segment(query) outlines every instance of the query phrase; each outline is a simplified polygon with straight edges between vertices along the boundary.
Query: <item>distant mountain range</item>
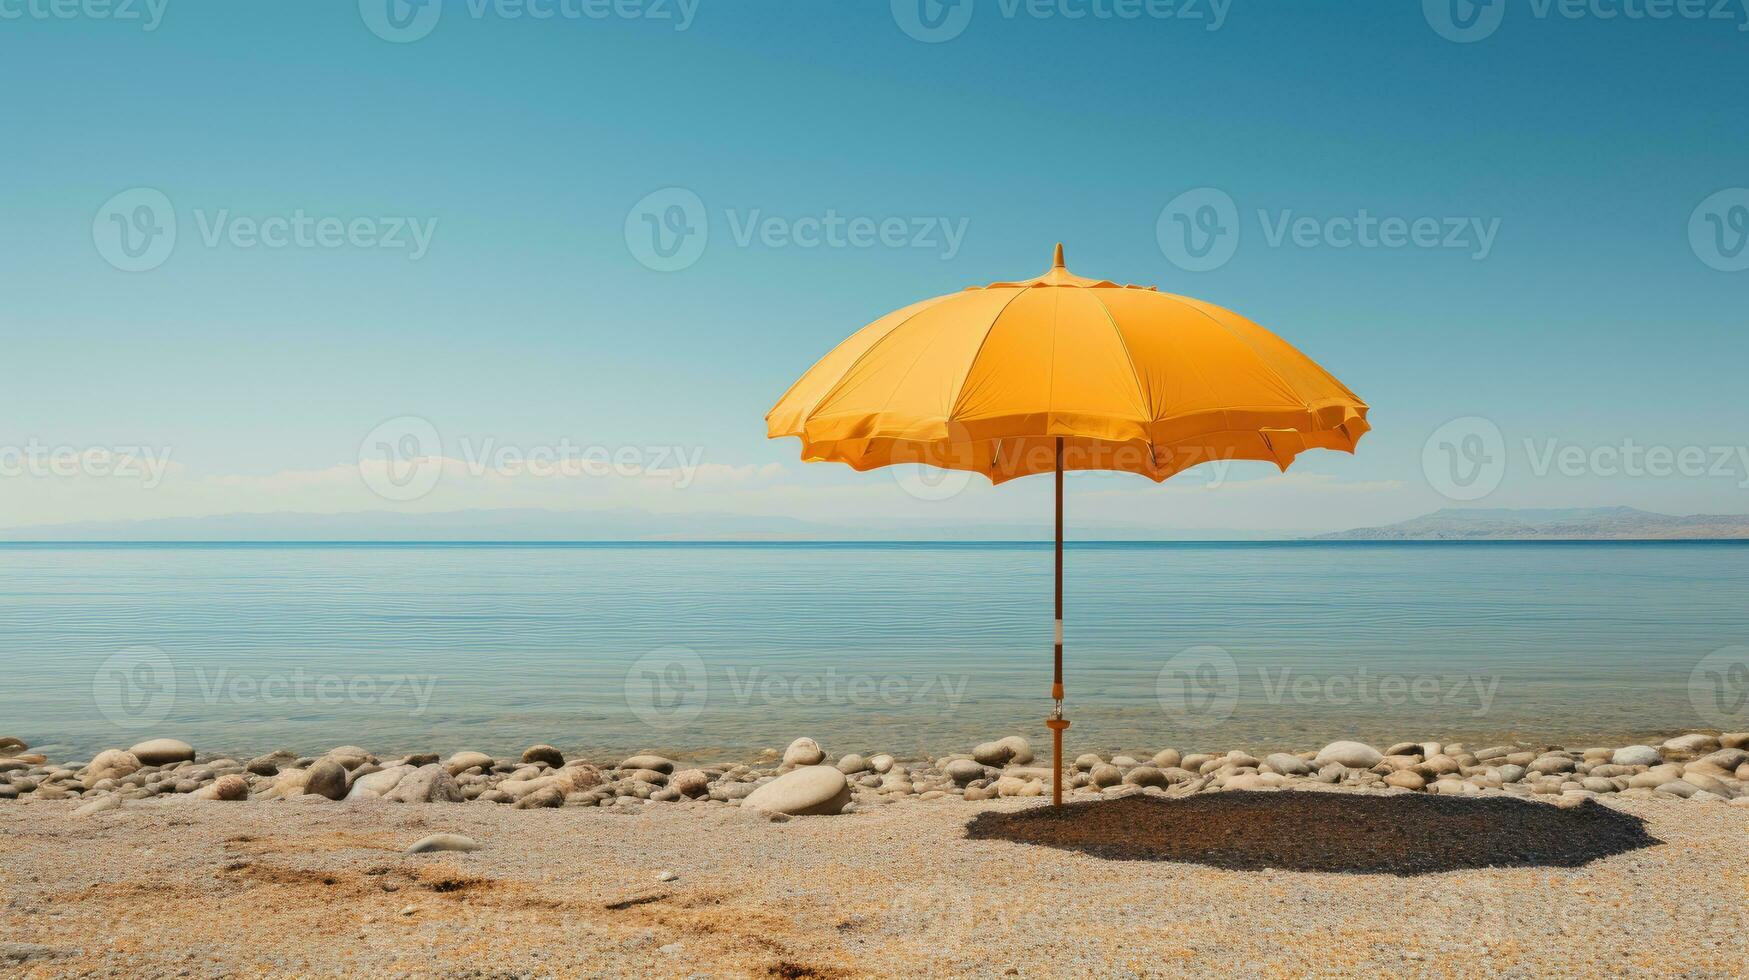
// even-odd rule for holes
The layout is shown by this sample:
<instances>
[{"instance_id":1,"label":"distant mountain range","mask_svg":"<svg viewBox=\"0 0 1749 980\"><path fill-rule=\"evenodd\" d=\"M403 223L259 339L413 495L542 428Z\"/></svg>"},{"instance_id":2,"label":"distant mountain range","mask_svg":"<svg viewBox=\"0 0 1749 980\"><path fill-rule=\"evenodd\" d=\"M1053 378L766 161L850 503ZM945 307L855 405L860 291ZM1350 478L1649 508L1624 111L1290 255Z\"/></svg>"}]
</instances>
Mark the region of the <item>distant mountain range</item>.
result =
<instances>
[{"instance_id":1,"label":"distant mountain range","mask_svg":"<svg viewBox=\"0 0 1749 980\"><path fill-rule=\"evenodd\" d=\"M1448 508L1395 524L1317 535L1315 540L1526 540L1749 539L1749 515L1710 515L1670 516L1627 507L1528 509Z\"/></svg>"},{"instance_id":2,"label":"distant mountain range","mask_svg":"<svg viewBox=\"0 0 1749 980\"><path fill-rule=\"evenodd\" d=\"M410 513L383 510L333 514L292 512L254 513L0 528L0 542L14 542L507 541L916 541L1037 541L1049 537L1047 520L1031 524L827 524L780 516L754 516L726 513L656 513L630 508L586 511L503 509ZM1749 538L1749 515L1674 517L1626 507L1557 509L1446 509L1396 524L1317 535L1312 540L1516 540ZM1072 525L1072 540L1303 540L1304 535L1272 530L1176 529L1111 523Z\"/></svg>"},{"instance_id":3,"label":"distant mountain range","mask_svg":"<svg viewBox=\"0 0 1749 980\"><path fill-rule=\"evenodd\" d=\"M478 509L414 514L388 510L327 514L297 512L249 513L0 528L0 542L259 542L364 541L369 542L468 541L552 542L557 541L914 541L1040 540L1050 534L1049 514L1030 524L963 523L951 524L917 522L896 526L890 521L866 526L822 523L781 516L756 516L717 512L662 513L627 508L606 510ZM1112 523L1078 527L1081 536L1105 540L1268 540L1295 536L1271 530L1176 530Z\"/></svg>"}]
</instances>

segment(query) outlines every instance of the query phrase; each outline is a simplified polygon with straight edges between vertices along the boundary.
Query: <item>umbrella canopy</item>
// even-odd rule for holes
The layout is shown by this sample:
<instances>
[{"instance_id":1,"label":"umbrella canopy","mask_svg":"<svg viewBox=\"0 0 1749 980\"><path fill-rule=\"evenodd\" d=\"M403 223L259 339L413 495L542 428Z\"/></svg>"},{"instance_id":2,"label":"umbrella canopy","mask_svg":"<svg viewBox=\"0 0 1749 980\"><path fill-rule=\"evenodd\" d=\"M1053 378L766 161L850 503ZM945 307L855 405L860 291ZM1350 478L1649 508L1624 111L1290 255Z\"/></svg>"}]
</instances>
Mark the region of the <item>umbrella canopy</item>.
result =
<instances>
[{"instance_id":1,"label":"umbrella canopy","mask_svg":"<svg viewBox=\"0 0 1749 980\"><path fill-rule=\"evenodd\" d=\"M909 305L868 324L821 359L792 386L766 416L769 437L799 436L804 461L841 461L860 471L903 462L980 472L996 483L1036 473L1054 472L1056 480L1056 572L1053 700L1053 804L1061 805L1063 714L1063 471L1112 470L1141 474L1157 482L1202 462L1241 459L1274 461L1283 471L1306 448L1352 451L1367 429L1367 404L1312 360L1267 330L1229 310L1191 298L1074 275L1066 269L1059 243L1051 270L1031 280L993 283Z\"/></svg>"},{"instance_id":2,"label":"umbrella canopy","mask_svg":"<svg viewBox=\"0 0 1749 980\"><path fill-rule=\"evenodd\" d=\"M799 436L804 461L841 461L860 471L902 462L981 472L994 483L1053 469L1057 436L1064 440L1064 468L1129 471L1159 481L1201 462L1240 459L1273 461L1283 469L1309 447L1352 451L1367 426L1367 405L1316 363L1277 336L1230 310L1187 297L1073 275L1065 268L1060 244L1051 270L1031 280L995 283L921 301L880 318L845 340L804 374L766 416L769 437Z\"/></svg>"}]
</instances>

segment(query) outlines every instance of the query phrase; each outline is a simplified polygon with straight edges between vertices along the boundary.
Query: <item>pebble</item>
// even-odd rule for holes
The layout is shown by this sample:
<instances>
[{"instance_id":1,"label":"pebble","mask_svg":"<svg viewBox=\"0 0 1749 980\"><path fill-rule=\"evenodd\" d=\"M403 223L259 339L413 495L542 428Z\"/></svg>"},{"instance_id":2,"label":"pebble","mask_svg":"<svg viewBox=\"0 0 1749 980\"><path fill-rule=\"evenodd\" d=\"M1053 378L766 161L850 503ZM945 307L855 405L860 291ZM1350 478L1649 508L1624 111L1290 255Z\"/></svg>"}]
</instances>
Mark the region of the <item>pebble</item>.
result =
<instances>
[{"instance_id":1,"label":"pebble","mask_svg":"<svg viewBox=\"0 0 1749 980\"><path fill-rule=\"evenodd\" d=\"M1027 739L1018 735L1011 735L998 740L998 744L1007 746L1013 752L1009 762L1015 765L1024 765L1032 762L1035 758L1033 750Z\"/></svg>"},{"instance_id":2,"label":"pebble","mask_svg":"<svg viewBox=\"0 0 1749 980\"><path fill-rule=\"evenodd\" d=\"M972 751L972 758L977 764L993 767L1003 767L1013 760L1014 752L1012 746L1001 742L993 741L978 744Z\"/></svg>"},{"instance_id":3,"label":"pebble","mask_svg":"<svg viewBox=\"0 0 1749 980\"><path fill-rule=\"evenodd\" d=\"M355 777L345 798L350 800L379 798L393 789L414 767L407 765L397 765L371 773Z\"/></svg>"},{"instance_id":4,"label":"pebble","mask_svg":"<svg viewBox=\"0 0 1749 980\"><path fill-rule=\"evenodd\" d=\"M1426 786L1426 780L1412 769L1400 769L1389 774L1384 778L1385 785L1408 790L1423 790Z\"/></svg>"},{"instance_id":5,"label":"pebble","mask_svg":"<svg viewBox=\"0 0 1749 980\"><path fill-rule=\"evenodd\" d=\"M523 763L534 763L541 762L555 769L564 765L565 761L563 754L555 747L544 743L532 746L524 750L520 758Z\"/></svg>"},{"instance_id":6,"label":"pebble","mask_svg":"<svg viewBox=\"0 0 1749 980\"><path fill-rule=\"evenodd\" d=\"M158 738L139 743L130 748L129 752L144 766L161 766L192 760L196 752L188 743L172 738Z\"/></svg>"},{"instance_id":7,"label":"pebble","mask_svg":"<svg viewBox=\"0 0 1749 980\"><path fill-rule=\"evenodd\" d=\"M1528 768L1530 772L1547 775L1571 773L1575 771L1576 765L1573 760L1565 756L1557 755L1545 755L1533 761Z\"/></svg>"},{"instance_id":8,"label":"pebble","mask_svg":"<svg viewBox=\"0 0 1749 980\"><path fill-rule=\"evenodd\" d=\"M239 801L247 799L249 792L248 782L241 776L236 774L228 774L220 777L212 783L194 791L193 796L198 799L213 801Z\"/></svg>"},{"instance_id":9,"label":"pebble","mask_svg":"<svg viewBox=\"0 0 1749 980\"><path fill-rule=\"evenodd\" d=\"M304 774L303 792L332 800L339 800L345 797L347 792L348 774L345 768L338 762L331 759L323 758L312 764Z\"/></svg>"},{"instance_id":10,"label":"pebble","mask_svg":"<svg viewBox=\"0 0 1749 980\"><path fill-rule=\"evenodd\" d=\"M810 765L794 769L755 790L743 800L743 806L751 809L794 816L836 814L851 800L851 790L845 775L832 766Z\"/></svg>"},{"instance_id":11,"label":"pebble","mask_svg":"<svg viewBox=\"0 0 1749 980\"><path fill-rule=\"evenodd\" d=\"M1092 785L1102 788L1118 785L1123 780L1123 773L1115 766L1101 763L1093 766L1089 773Z\"/></svg>"},{"instance_id":12,"label":"pebble","mask_svg":"<svg viewBox=\"0 0 1749 980\"><path fill-rule=\"evenodd\" d=\"M1271 770L1284 775L1305 775L1312 772L1312 767L1304 760L1295 755L1287 753L1275 753L1267 756L1264 762Z\"/></svg>"},{"instance_id":13,"label":"pebble","mask_svg":"<svg viewBox=\"0 0 1749 980\"><path fill-rule=\"evenodd\" d=\"M784 752L782 758L783 766L804 767L819 765L825 758L825 753L814 739L806 737L800 737L791 742Z\"/></svg>"},{"instance_id":14,"label":"pebble","mask_svg":"<svg viewBox=\"0 0 1749 980\"><path fill-rule=\"evenodd\" d=\"M122 800L117 796L104 796L83 804L74 810L71 815L76 818L83 818L107 811L119 808Z\"/></svg>"},{"instance_id":15,"label":"pebble","mask_svg":"<svg viewBox=\"0 0 1749 980\"><path fill-rule=\"evenodd\" d=\"M463 798L460 788L443 766L433 763L418 767L398 781L392 790L384 794L384 800L407 803L446 802L461 802Z\"/></svg>"},{"instance_id":16,"label":"pebble","mask_svg":"<svg viewBox=\"0 0 1749 980\"><path fill-rule=\"evenodd\" d=\"M1158 768L1151 766L1137 766L1124 775L1123 780L1125 784L1147 787L1167 788L1172 784L1167 775Z\"/></svg>"},{"instance_id":17,"label":"pebble","mask_svg":"<svg viewBox=\"0 0 1749 980\"><path fill-rule=\"evenodd\" d=\"M444 765L448 773L453 776L474 768L490 769L494 763L493 757L476 751L462 751L453 754Z\"/></svg>"},{"instance_id":18,"label":"pebble","mask_svg":"<svg viewBox=\"0 0 1749 980\"><path fill-rule=\"evenodd\" d=\"M709 791L710 779L709 775L700 769L688 769L675 774L669 782L669 787L679 795L690 797L697 797L706 795Z\"/></svg>"},{"instance_id":19,"label":"pebble","mask_svg":"<svg viewBox=\"0 0 1749 980\"><path fill-rule=\"evenodd\" d=\"M1377 764L1383 757L1383 753L1369 745L1354 741L1338 741L1328 744L1318 752L1314 760L1315 764L1337 763L1349 768L1365 769Z\"/></svg>"},{"instance_id":20,"label":"pebble","mask_svg":"<svg viewBox=\"0 0 1749 980\"><path fill-rule=\"evenodd\" d=\"M448 833L436 833L423 838L406 849L405 853L410 855L442 851L472 852L481 849L482 845L466 835Z\"/></svg>"},{"instance_id":21,"label":"pebble","mask_svg":"<svg viewBox=\"0 0 1749 980\"><path fill-rule=\"evenodd\" d=\"M1714 736L1702 733L1696 733L1676 737L1666 740L1661 747L1666 752L1693 754L1703 754L1721 748L1720 739Z\"/></svg>"},{"instance_id":22,"label":"pebble","mask_svg":"<svg viewBox=\"0 0 1749 980\"><path fill-rule=\"evenodd\" d=\"M966 759L958 759L947 764L944 769L947 775L956 783L963 786L975 780L984 778L986 774L985 765L977 761Z\"/></svg>"},{"instance_id":23,"label":"pebble","mask_svg":"<svg viewBox=\"0 0 1749 980\"><path fill-rule=\"evenodd\" d=\"M85 789L91 789L104 779L112 779L128 776L141 768L141 761L130 752L117 749L109 749L98 754L88 765L82 784Z\"/></svg>"}]
</instances>

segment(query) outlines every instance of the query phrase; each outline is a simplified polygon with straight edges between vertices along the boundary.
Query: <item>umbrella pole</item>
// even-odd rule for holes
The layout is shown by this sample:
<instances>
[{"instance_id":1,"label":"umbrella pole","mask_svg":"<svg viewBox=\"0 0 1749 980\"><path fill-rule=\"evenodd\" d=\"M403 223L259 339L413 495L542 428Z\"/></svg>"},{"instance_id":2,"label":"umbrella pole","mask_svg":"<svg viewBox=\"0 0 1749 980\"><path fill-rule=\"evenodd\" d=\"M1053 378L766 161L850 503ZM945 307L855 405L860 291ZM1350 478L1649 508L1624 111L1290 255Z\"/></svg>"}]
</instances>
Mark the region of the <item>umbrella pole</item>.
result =
<instances>
[{"instance_id":1,"label":"umbrella pole","mask_svg":"<svg viewBox=\"0 0 1749 980\"><path fill-rule=\"evenodd\" d=\"M1064 486L1063 465L1064 439L1058 436L1055 447L1055 556L1054 680L1050 693L1056 705L1053 714L1045 723L1052 732L1053 752L1053 772L1052 795L1053 806L1062 806L1063 757L1063 732L1071 724L1062 715L1062 702L1064 695L1063 672L1063 490Z\"/></svg>"}]
</instances>

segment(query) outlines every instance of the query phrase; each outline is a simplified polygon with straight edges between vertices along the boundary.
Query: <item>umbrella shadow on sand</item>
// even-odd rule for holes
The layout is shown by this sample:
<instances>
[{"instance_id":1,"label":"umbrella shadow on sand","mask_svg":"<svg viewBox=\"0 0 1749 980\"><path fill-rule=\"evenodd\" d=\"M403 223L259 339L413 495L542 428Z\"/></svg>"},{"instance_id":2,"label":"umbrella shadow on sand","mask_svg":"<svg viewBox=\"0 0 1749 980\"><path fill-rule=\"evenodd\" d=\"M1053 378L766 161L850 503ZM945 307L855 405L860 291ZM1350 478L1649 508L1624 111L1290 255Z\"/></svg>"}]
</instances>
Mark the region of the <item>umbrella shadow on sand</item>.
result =
<instances>
[{"instance_id":1,"label":"umbrella shadow on sand","mask_svg":"<svg viewBox=\"0 0 1749 980\"><path fill-rule=\"evenodd\" d=\"M1071 850L1110 860L1189 862L1233 870L1278 870L1408 876L1487 867L1576 867L1601 858L1664 843L1646 832L1641 819L1590 801L1568 808L1504 797L1468 798L1427 795L1367 795L1342 793L1231 791L1179 798L1161 798L1145 795L1015 811L983 813L967 824L966 838L1007 841Z\"/></svg>"}]
</instances>

